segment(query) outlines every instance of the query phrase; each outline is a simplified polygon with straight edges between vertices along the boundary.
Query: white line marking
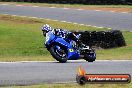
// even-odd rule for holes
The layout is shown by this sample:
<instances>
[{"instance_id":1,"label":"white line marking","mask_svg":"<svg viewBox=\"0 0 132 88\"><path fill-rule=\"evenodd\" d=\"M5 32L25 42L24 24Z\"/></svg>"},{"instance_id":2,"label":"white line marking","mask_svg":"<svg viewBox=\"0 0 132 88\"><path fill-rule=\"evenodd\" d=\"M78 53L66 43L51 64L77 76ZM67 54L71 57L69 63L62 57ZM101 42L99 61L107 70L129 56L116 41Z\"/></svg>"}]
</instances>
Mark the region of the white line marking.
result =
<instances>
[{"instance_id":1,"label":"white line marking","mask_svg":"<svg viewBox=\"0 0 132 88\"><path fill-rule=\"evenodd\" d=\"M105 28L103 27L97 27L100 28Z\"/></svg>"},{"instance_id":2,"label":"white line marking","mask_svg":"<svg viewBox=\"0 0 132 88\"><path fill-rule=\"evenodd\" d=\"M19 61L17 62L24 63L47 63L56 62L58 61Z\"/></svg>"},{"instance_id":3,"label":"white line marking","mask_svg":"<svg viewBox=\"0 0 132 88\"><path fill-rule=\"evenodd\" d=\"M40 7L38 6L31 6L34 7Z\"/></svg>"},{"instance_id":4,"label":"white line marking","mask_svg":"<svg viewBox=\"0 0 132 88\"><path fill-rule=\"evenodd\" d=\"M71 24L73 22L66 22Z\"/></svg>"},{"instance_id":5,"label":"white line marking","mask_svg":"<svg viewBox=\"0 0 132 88\"><path fill-rule=\"evenodd\" d=\"M83 9L75 9L78 10L85 10Z\"/></svg>"},{"instance_id":6,"label":"white line marking","mask_svg":"<svg viewBox=\"0 0 132 88\"><path fill-rule=\"evenodd\" d=\"M46 20L51 20L47 18L46 18Z\"/></svg>"},{"instance_id":7,"label":"white line marking","mask_svg":"<svg viewBox=\"0 0 132 88\"><path fill-rule=\"evenodd\" d=\"M38 17L29 17L31 18L35 18L36 19Z\"/></svg>"},{"instance_id":8,"label":"white line marking","mask_svg":"<svg viewBox=\"0 0 132 88\"><path fill-rule=\"evenodd\" d=\"M67 22L65 21L60 21L63 22Z\"/></svg>"},{"instance_id":9,"label":"white line marking","mask_svg":"<svg viewBox=\"0 0 132 88\"><path fill-rule=\"evenodd\" d=\"M98 61L100 62L111 61L115 62L120 61L132 61L132 60L95 60L95 62Z\"/></svg>"},{"instance_id":10,"label":"white line marking","mask_svg":"<svg viewBox=\"0 0 132 88\"><path fill-rule=\"evenodd\" d=\"M97 26L92 26L95 27L97 28Z\"/></svg>"},{"instance_id":11,"label":"white line marking","mask_svg":"<svg viewBox=\"0 0 132 88\"><path fill-rule=\"evenodd\" d=\"M26 16L20 16L23 17L28 17Z\"/></svg>"},{"instance_id":12,"label":"white line marking","mask_svg":"<svg viewBox=\"0 0 132 88\"><path fill-rule=\"evenodd\" d=\"M93 26L91 25L84 25L87 26Z\"/></svg>"},{"instance_id":13,"label":"white line marking","mask_svg":"<svg viewBox=\"0 0 132 88\"><path fill-rule=\"evenodd\" d=\"M9 61L11 62L0 62L0 64L4 64L13 63L23 63L20 61L15 61L17 62L13 61L15 62L11 61L13 62Z\"/></svg>"},{"instance_id":14,"label":"white line marking","mask_svg":"<svg viewBox=\"0 0 132 88\"><path fill-rule=\"evenodd\" d=\"M37 19L43 19L41 20L45 19L46 20L45 18L38 18L37 16Z\"/></svg>"},{"instance_id":15,"label":"white line marking","mask_svg":"<svg viewBox=\"0 0 132 88\"><path fill-rule=\"evenodd\" d=\"M51 8L58 8L56 7L48 7Z\"/></svg>"},{"instance_id":16,"label":"white line marking","mask_svg":"<svg viewBox=\"0 0 132 88\"><path fill-rule=\"evenodd\" d=\"M2 14L5 15L10 15L8 14ZM11 16L12 16L12 15L11 14Z\"/></svg>"},{"instance_id":17,"label":"white line marking","mask_svg":"<svg viewBox=\"0 0 132 88\"><path fill-rule=\"evenodd\" d=\"M66 9L66 10L71 8L63 8L61 9Z\"/></svg>"},{"instance_id":18,"label":"white line marking","mask_svg":"<svg viewBox=\"0 0 132 88\"><path fill-rule=\"evenodd\" d=\"M97 11L102 11L100 10L94 10Z\"/></svg>"},{"instance_id":19,"label":"white line marking","mask_svg":"<svg viewBox=\"0 0 132 88\"><path fill-rule=\"evenodd\" d=\"M97 26L93 26L93 25L79 24L80 23L68 22L68 21L59 21L59 20L52 20L52 19L48 19L48 18L40 18L40 17L29 17L29 16L20 16L20 15L3 14L3 15L19 16L19 17L27 17L27 18L44 19L44 20L51 20L51 21L65 22L65 23L78 24L78 25L83 25L83 26L91 26L91 27L96 27L96 28L105 28L105 27L97 27ZM108 29L112 29L112 28L108 28ZM106 27L107 28L107 27Z\"/></svg>"},{"instance_id":20,"label":"white line marking","mask_svg":"<svg viewBox=\"0 0 132 88\"><path fill-rule=\"evenodd\" d=\"M85 26L85 24L81 24L79 25Z\"/></svg>"},{"instance_id":21,"label":"white line marking","mask_svg":"<svg viewBox=\"0 0 132 88\"><path fill-rule=\"evenodd\" d=\"M109 11L112 12L116 12L114 11Z\"/></svg>"},{"instance_id":22,"label":"white line marking","mask_svg":"<svg viewBox=\"0 0 132 88\"><path fill-rule=\"evenodd\" d=\"M70 81L66 82L52 82L56 84L61 84L72 83L76 83L76 81Z\"/></svg>"},{"instance_id":23,"label":"white line marking","mask_svg":"<svg viewBox=\"0 0 132 88\"><path fill-rule=\"evenodd\" d=\"M10 5L8 4L0 4L1 5Z\"/></svg>"},{"instance_id":24,"label":"white line marking","mask_svg":"<svg viewBox=\"0 0 132 88\"><path fill-rule=\"evenodd\" d=\"M57 20L53 20L46 18L47 19L43 18L37 18L40 19L52 21L59 21Z\"/></svg>"},{"instance_id":25,"label":"white line marking","mask_svg":"<svg viewBox=\"0 0 132 88\"><path fill-rule=\"evenodd\" d=\"M52 21L59 21L59 20L52 20ZM50 19L51 20L51 19Z\"/></svg>"},{"instance_id":26,"label":"white line marking","mask_svg":"<svg viewBox=\"0 0 132 88\"><path fill-rule=\"evenodd\" d=\"M0 64L3 63L51 63L56 62L60 63L57 61L18 61L14 62L0 62ZM132 60L96 60L92 63L97 62L108 62L110 61L115 62L121 62L128 61L132 61ZM70 62L87 62L84 60L68 60L67 63Z\"/></svg>"},{"instance_id":27,"label":"white line marking","mask_svg":"<svg viewBox=\"0 0 132 88\"><path fill-rule=\"evenodd\" d=\"M11 15L14 16L18 16L16 15Z\"/></svg>"},{"instance_id":28,"label":"white line marking","mask_svg":"<svg viewBox=\"0 0 132 88\"><path fill-rule=\"evenodd\" d=\"M123 13L129 13L127 12L120 12Z\"/></svg>"},{"instance_id":29,"label":"white line marking","mask_svg":"<svg viewBox=\"0 0 132 88\"><path fill-rule=\"evenodd\" d=\"M15 5L18 6L25 6L23 5Z\"/></svg>"},{"instance_id":30,"label":"white line marking","mask_svg":"<svg viewBox=\"0 0 132 88\"><path fill-rule=\"evenodd\" d=\"M77 23L72 23L75 24L79 24Z\"/></svg>"},{"instance_id":31,"label":"white line marking","mask_svg":"<svg viewBox=\"0 0 132 88\"><path fill-rule=\"evenodd\" d=\"M111 29L113 28L109 28L107 29Z\"/></svg>"}]
</instances>

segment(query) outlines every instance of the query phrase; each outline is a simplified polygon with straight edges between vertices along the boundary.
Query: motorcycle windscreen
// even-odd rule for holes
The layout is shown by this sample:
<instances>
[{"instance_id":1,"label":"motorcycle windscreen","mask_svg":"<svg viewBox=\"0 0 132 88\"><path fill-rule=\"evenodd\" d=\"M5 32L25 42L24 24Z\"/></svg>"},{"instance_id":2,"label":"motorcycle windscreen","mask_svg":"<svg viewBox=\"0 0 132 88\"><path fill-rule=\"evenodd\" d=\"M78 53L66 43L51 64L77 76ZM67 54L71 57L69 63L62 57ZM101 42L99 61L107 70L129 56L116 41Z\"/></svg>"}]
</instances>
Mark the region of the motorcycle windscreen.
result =
<instances>
[{"instance_id":1,"label":"motorcycle windscreen","mask_svg":"<svg viewBox=\"0 0 132 88\"><path fill-rule=\"evenodd\" d=\"M55 36L52 31L47 33L46 32L46 37L45 44L48 44L49 46L50 42L51 41L55 38Z\"/></svg>"}]
</instances>

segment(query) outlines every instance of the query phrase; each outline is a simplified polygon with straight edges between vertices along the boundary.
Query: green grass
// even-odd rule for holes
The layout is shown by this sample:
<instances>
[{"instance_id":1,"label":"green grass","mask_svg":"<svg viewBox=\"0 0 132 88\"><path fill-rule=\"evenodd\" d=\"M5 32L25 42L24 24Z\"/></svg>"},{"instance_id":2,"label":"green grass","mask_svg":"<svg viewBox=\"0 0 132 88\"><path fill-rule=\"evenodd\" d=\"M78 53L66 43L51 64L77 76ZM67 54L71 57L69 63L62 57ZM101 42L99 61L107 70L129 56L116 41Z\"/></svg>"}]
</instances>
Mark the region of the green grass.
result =
<instances>
[{"instance_id":1,"label":"green grass","mask_svg":"<svg viewBox=\"0 0 132 88\"><path fill-rule=\"evenodd\" d=\"M54 28L62 28L70 30L92 30L90 31L97 30L109 30L106 28L98 28L86 26L81 26L77 24L64 23L55 21L45 20L39 19L35 19L20 17L16 17L10 16L0 15L0 54L0 61L25 61L37 60L41 61L50 60L54 60L46 49L47 48L43 48L43 43L45 39L42 34L41 30L40 29L43 24L49 24ZM102 59L108 59L112 60L117 59L132 59L132 39L131 41L132 36L132 32L123 32L123 34L126 40L127 44L127 46L119 48L107 49L103 50L103 49L95 51L97 52L97 60Z\"/></svg>"},{"instance_id":2,"label":"green grass","mask_svg":"<svg viewBox=\"0 0 132 88\"><path fill-rule=\"evenodd\" d=\"M15 87L12 86L11 88L132 88L132 83L128 84L87 84L82 86L75 83L69 84L71 83L66 83L68 84L47 84L39 85L25 86L13 86ZM4 88L6 88L5 86Z\"/></svg>"}]
</instances>

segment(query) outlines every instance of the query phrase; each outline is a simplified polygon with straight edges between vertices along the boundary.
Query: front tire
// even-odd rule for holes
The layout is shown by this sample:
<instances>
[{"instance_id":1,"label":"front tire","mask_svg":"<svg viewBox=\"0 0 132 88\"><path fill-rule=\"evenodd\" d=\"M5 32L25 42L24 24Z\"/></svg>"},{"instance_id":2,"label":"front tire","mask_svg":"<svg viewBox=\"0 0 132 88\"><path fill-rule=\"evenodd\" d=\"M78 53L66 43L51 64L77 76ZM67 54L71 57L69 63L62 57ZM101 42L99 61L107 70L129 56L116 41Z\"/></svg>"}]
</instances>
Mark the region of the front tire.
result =
<instances>
[{"instance_id":1,"label":"front tire","mask_svg":"<svg viewBox=\"0 0 132 88\"><path fill-rule=\"evenodd\" d=\"M60 63L64 63L67 62L67 54L66 54L66 50L64 48L61 47L62 49L61 49L63 52L61 52L63 53L62 55L58 53L56 46L52 46L49 51L50 51L51 54L56 60L59 61ZM65 54L63 55L63 54ZM60 46L59 46L60 47Z\"/></svg>"}]
</instances>

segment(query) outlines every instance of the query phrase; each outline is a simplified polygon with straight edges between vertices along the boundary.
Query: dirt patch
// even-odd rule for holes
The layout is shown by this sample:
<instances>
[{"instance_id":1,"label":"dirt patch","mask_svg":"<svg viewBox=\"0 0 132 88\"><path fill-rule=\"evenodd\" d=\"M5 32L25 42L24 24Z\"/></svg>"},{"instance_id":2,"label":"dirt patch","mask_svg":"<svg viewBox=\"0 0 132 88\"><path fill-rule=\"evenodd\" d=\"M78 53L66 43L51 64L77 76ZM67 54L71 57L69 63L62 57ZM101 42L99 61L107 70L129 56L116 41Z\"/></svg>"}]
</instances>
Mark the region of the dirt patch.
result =
<instances>
[{"instance_id":1,"label":"dirt patch","mask_svg":"<svg viewBox=\"0 0 132 88\"><path fill-rule=\"evenodd\" d=\"M97 10L108 11L121 12L132 12L132 8L124 8L126 7L122 8L116 8L112 7L114 8L110 7L83 7L79 9L93 10Z\"/></svg>"},{"instance_id":2,"label":"dirt patch","mask_svg":"<svg viewBox=\"0 0 132 88\"><path fill-rule=\"evenodd\" d=\"M19 17L15 17L11 16L0 15L0 20L8 21L12 21L18 23L26 23L30 24L37 23L43 23L43 22L38 20L32 19L28 19L22 18L20 19Z\"/></svg>"},{"instance_id":3,"label":"dirt patch","mask_svg":"<svg viewBox=\"0 0 132 88\"><path fill-rule=\"evenodd\" d=\"M126 47L132 46L132 44L128 44Z\"/></svg>"}]
</instances>

